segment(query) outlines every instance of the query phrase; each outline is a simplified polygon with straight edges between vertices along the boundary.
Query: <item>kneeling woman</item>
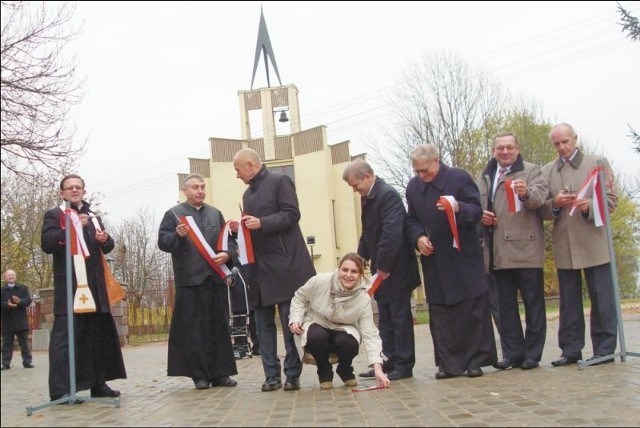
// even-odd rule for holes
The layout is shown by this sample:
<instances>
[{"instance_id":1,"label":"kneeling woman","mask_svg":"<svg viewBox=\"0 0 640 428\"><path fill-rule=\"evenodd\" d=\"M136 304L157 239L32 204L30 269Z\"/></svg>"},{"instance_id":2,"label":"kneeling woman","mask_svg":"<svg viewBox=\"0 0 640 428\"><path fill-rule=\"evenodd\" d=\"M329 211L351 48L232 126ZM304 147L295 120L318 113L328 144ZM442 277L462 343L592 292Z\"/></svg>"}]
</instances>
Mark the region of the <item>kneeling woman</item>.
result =
<instances>
[{"instance_id":1,"label":"kneeling woman","mask_svg":"<svg viewBox=\"0 0 640 428\"><path fill-rule=\"evenodd\" d=\"M321 389L332 389L333 369L329 359L329 354L336 354L338 358L337 373L345 384L350 387L357 385L352 364L353 359L358 355L360 341L364 343L369 366L373 366L378 387L388 387L390 382L382 370L382 345L377 328L374 323L370 297L367 293L364 277L364 260L355 253L348 253L340 260L338 269L332 273L321 273L309 279L307 283L297 290L291 302L289 328L296 336L301 359L303 348L315 358Z\"/></svg>"}]
</instances>

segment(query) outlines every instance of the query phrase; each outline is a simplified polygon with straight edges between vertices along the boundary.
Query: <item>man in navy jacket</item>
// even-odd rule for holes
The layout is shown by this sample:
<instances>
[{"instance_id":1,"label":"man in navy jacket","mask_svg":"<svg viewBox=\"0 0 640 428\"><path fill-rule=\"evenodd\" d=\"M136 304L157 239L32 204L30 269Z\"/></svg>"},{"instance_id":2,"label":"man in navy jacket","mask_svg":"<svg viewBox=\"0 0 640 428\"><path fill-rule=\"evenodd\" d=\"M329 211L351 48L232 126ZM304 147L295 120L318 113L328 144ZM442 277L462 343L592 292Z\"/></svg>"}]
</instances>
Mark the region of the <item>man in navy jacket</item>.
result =
<instances>
[{"instance_id":1,"label":"man in navy jacket","mask_svg":"<svg viewBox=\"0 0 640 428\"><path fill-rule=\"evenodd\" d=\"M404 223L406 215L406 209L398 192L381 178L376 177L369 163L361 159L357 159L348 165L343 172L343 179L353 190L361 195L362 211L362 232L358 247L358 254L370 262L371 273L384 279L374 295L378 306L379 321L378 326L383 345L383 353L386 358L383 368L388 375L389 380L395 380L411 377L415 359L415 347L411 298L412 291L420 284L416 253L411 244L404 237ZM359 375L362 377L374 377L373 369Z\"/></svg>"}]
</instances>

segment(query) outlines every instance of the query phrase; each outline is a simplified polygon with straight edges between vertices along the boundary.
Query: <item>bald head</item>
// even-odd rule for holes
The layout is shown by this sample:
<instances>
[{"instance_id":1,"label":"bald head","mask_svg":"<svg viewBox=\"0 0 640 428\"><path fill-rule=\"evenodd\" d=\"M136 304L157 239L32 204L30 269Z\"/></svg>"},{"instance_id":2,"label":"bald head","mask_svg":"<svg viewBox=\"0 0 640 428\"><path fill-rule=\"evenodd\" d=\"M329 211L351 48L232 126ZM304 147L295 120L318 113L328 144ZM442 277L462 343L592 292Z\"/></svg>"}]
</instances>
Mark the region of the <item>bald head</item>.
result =
<instances>
[{"instance_id":1,"label":"bald head","mask_svg":"<svg viewBox=\"0 0 640 428\"><path fill-rule=\"evenodd\" d=\"M8 269L10 270L5 271L4 276L6 282L12 284L10 283L15 283L16 279L16 273L14 270Z\"/></svg>"},{"instance_id":2,"label":"bald head","mask_svg":"<svg viewBox=\"0 0 640 428\"><path fill-rule=\"evenodd\" d=\"M241 179L245 184L249 184L262 167L262 162L258 153L254 150L247 148L239 150L234 156L233 163L237 178Z\"/></svg>"}]
</instances>

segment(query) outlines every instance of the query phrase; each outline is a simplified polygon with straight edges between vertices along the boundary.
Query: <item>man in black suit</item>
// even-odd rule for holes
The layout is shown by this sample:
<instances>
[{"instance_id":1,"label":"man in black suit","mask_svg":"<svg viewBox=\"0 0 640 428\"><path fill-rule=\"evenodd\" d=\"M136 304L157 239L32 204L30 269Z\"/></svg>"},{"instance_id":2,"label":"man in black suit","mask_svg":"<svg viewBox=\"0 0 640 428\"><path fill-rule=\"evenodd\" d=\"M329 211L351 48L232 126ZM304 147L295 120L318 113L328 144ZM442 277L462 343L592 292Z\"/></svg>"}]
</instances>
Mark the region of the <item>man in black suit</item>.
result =
<instances>
[{"instance_id":1,"label":"man in black suit","mask_svg":"<svg viewBox=\"0 0 640 428\"><path fill-rule=\"evenodd\" d=\"M395 189L374 174L372 167L365 160L357 159L348 165L343 172L343 179L353 190L361 195L362 211L362 230L357 253L370 262L371 273L379 276L383 281L374 296L378 306L379 321L378 326L383 346L383 353L386 360L383 365L383 370L387 373L389 380L395 380L412 377L412 372L415 362L415 347L411 297L412 292L420 283L416 252L404 237L404 223L406 211L401 197ZM374 377L373 369L360 374L361 377Z\"/></svg>"},{"instance_id":2,"label":"man in black suit","mask_svg":"<svg viewBox=\"0 0 640 428\"><path fill-rule=\"evenodd\" d=\"M32 354L28 344L29 322L26 308L31 305L32 299L28 287L25 285L16 283L16 273L12 270L7 270L4 275L5 277L5 283L2 287L1 292L2 347L2 370L6 370L10 369L14 346L14 336L18 338L22 357L23 367L28 368L33 368L32 361Z\"/></svg>"}]
</instances>

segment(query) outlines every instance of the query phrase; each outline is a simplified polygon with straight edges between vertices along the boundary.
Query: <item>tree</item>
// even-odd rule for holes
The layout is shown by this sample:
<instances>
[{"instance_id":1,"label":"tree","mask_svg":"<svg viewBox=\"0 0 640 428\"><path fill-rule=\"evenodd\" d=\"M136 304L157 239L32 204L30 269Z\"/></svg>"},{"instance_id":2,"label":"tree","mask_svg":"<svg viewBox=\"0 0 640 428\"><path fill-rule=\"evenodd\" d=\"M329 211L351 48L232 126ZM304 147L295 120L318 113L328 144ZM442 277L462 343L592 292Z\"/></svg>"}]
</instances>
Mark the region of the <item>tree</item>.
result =
<instances>
[{"instance_id":1,"label":"tree","mask_svg":"<svg viewBox=\"0 0 640 428\"><path fill-rule=\"evenodd\" d=\"M158 291L165 291L172 274L170 255L159 250L157 246L157 226L153 225L153 216L147 208L140 208L135 218L125 219L122 224L111 231L117 247L111 255L115 260L114 272L128 287L128 298L139 303L143 296L162 296ZM145 302L144 303L162 305L165 302Z\"/></svg>"},{"instance_id":2,"label":"tree","mask_svg":"<svg viewBox=\"0 0 640 428\"><path fill-rule=\"evenodd\" d=\"M76 77L75 57L69 58L66 47L77 33L71 26L76 5L66 2L3 2L2 7L1 59L1 119L2 123L1 136L2 167L26 178L39 176L42 169L55 171L61 176L66 158L75 157L83 151L83 145L75 148L72 141L73 132L66 123L66 117L70 107L79 101L83 84Z\"/></svg>"},{"instance_id":3,"label":"tree","mask_svg":"<svg viewBox=\"0 0 640 428\"><path fill-rule=\"evenodd\" d=\"M630 12L617 3L619 12L621 16L621 20L620 24L623 32L627 32L627 36L633 41L640 41L640 22L638 18L631 15ZM630 132L631 132L629 136L632 138L632 144L635 152L640 153L640 135L629 125Z\"/></svg>"},{"instance_id":4,"label":"tree","mask_svg":"<svg viewBox=\"0 0 640 428\"><path fill-rule=\"evenodd\" d=\"M618 1L618 10L621 16L621 20L620 24L623 32L627 32L627 36L634 41L640 41L640 22L638 18L630 14L631 13L621 6Z\"/></svg>"},{"instance_id":5,"label":"tree","mask_svg":"<svg viewBox=\"0 0 640 428\"><path fill-rule=\"evenodd\" d=\"M514 100L484 73L473 71L461 61L450 55L429 55L420 63L410 65L390 103L395 114L394 131L386 132L384 144L369 143L373 153L367 157L375 166L376 172L403 194L406 185L413 174L409 160L410 153L417 145L429 143L438 146L443 162L466 170L474 177L478 177L491 155L494 135L501 131L509 131L518 136L523 157L528 161L542 166L557 157L548 136L552 126L535 104L521 100ZM637 238L639 226L637 205L629 202L628 194L620 195L620 206L611 216L616 235L614 243L619 265L620 276L626 296L633 295L637 281L639 242ZM552 222L545 222L545 292L549 295L557 294L557 279L551 238ZM597 147L582 138L579 145L588 153L602 152Z\"/></svg>"},{"instance_id":6,"label":"tree","mask_svg":"<svg viewBox=\"0 0 640 428\"><path fill-rule=\"evenodd\" d=\"M44 212L60 203L58 193L58 180L49 175L39 177L34 181L26 181L14 173L3 174L1 185L2 190L1 215L1 257L2 273L7 269L14 269L18 274L21 281L27 284L33 289L52 287L52 258L43 253L40 247L42 222Z\"/></svg>"},{"instance_id":7,"label":"tree","mask_svg":"<svg viewBox=\"0 0 640 428\"><path fill-rule=\"evenodd\" d=\"M638 273L640 266L640 207L626 196L623 191L619 195L616 208L610 217L612 236L614 247L618 276L618 283L622 298L635 298L640 296L640 289L638 286Z\"/></svg>"},{"instance_id":8,"label":"tree","mask_svg":"<svg viewBox=\"0 0 640 428\"><path fill-rule=\"evenodd\" d=\"M454 55L444 53L426 55L421 62L410 64L398 84L398 88L390 100L395 118L393 130L385 132L385 139L383 143L370 142L371 154L367 157L376 167L378 174L403 194L405 186L413 174L409 160L410 153L417 146L423 144L434 144L439 148L442 161L450 165L466 169L474 176L479 175L490 156L494 135L503 130L513 130L519 138L531 142L541 154L538 159L548 158L552 150L547 136L551 124L538 118L539 113L534 106L521 101L516 107L507 92L484 72L472 69Z\"/></svg>"},{"instance_id":9,"label":"tree","mask_svg":"<svg viewBox=\"0 0 640 428\"><path fill-rule=\"evenodd\" d=\"M633 148L635 152L640 153L640 136L632 127L628 125L630 130L630 132L629 136L632 140L632 142Z\"/></svg>"}]
</instances>

